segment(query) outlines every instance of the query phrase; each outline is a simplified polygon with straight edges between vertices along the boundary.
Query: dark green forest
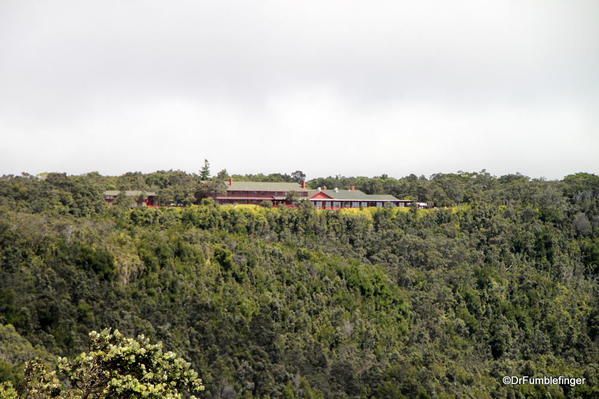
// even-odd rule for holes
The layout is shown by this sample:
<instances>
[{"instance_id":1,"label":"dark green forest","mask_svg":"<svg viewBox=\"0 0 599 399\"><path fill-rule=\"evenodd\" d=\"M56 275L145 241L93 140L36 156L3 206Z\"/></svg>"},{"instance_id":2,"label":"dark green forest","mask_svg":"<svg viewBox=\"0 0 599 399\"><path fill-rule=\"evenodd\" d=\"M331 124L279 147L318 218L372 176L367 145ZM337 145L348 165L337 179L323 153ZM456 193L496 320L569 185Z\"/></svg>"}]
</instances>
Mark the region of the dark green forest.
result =
<instances>
[{"instance_id":1,"label":"dark green forest","mask_svg":"<svg viewBox=\"0 0 599 399\"><path fill-rule=\"evenodd\" d=\"M368 193L385 193L429 203L435 209L386 208L319 212L302 203L297 209L248 206L219 206L202 194L207 176L176 171L116 176L58 174L7 176L0 177L0 380L20 386L25 361L35 358L50 364L59 356L73 356L87 348L89 331L115 327L127 336L146 335L189 361L204 382L206 398L599 398L599 176L582 172L557 180L532 179L518 174L495 177L486 172L441 174L425 177L334 177L311 179L308 185L346 188L352 185ZM176 202L190 206L154 209L104 204L102 192L108 189L154 190L164 203ZM584 385L503 385L502 376L583 376ZM233 176L236 180L294 181L302 174ZM229 175L222 170L212 183Z\"/></svg>"}]
</instances>

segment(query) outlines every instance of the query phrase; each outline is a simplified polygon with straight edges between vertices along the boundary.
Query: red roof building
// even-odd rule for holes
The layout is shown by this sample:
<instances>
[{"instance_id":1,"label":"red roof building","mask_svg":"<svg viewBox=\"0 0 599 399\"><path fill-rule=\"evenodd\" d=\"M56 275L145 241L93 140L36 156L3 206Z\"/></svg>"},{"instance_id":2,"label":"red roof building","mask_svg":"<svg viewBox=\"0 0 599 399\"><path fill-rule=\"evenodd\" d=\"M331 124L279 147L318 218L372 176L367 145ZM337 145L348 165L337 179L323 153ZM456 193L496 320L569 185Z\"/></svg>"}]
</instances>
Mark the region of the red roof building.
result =
<instances>
[{"instance_id":1,"label":"red roof building","mask_svg":"<svg viewBox=\"0 0 599 399\"><path fill-rule=\"evenodd\" d=\"M295 206L293 199L300 200L308 200L318 209L335 209L350 208L411 206L416 202L409 200L400 200L391 195L375 195L367 194L352 187L348 190L330 189L323 187L316 190L307 189L305 182L297 183L263 182L236 182L230 178L226 185L226 193L214 197L219 204L262 204L266 201L275 206L283 205L290 206Z\"/></svg>"},{"instance_id":2,"label":"red roof building","mask_svg":"<svg viewBox=\"0 0 599 399\"><path fill-rule=\"evenodd\" d=\"M220 204L262 204L265 200L275 206L282 205L292 205L290 200L294 195L298 199L308 199L308 191L304 182L300 183L259 182L236 182L230 177L226 185L226 192L221 195L217 195L215 199Z\"/></svg>"}]
</instances>

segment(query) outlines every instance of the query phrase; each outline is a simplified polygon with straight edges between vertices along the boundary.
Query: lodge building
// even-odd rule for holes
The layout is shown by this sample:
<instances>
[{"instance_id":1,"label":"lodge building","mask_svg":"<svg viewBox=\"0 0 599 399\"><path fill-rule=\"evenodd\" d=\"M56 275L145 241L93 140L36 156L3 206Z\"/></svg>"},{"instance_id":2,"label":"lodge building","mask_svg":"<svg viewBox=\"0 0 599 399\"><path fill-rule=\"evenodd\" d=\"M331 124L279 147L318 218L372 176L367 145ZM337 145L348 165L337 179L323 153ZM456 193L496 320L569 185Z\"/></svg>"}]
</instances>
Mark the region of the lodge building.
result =
<instances>
[{"instance_id":1,"label":"lodge building","mask_svg":"<svg viewBox=\"0 0 599 399\"><path fill-rule=\"evenodd\" d=\"M308 191L304 181L300 184L296 183L260 182L236 182L231 177L226 184L226 193L214 197L219 204L261 204L265 201L271 202L273 206L283 205L287 204L289 194L294 192L298 199L307 199L308 195Z\"/></svg>"},{"instance_id":2,"label":"lodge building","mask_svg":"<svg viewBox=\"0 0 599 399\"><path fill-rule=\"evenodd\" d=\"M226 187L225 192L214 196L215 201L222 205L248 204L261 205L266 202L276 206L296 207L294 200L308 200L316 209L332 209L378 207L398 207L415 206L423 209L427 205L410 200L401 200L391 195L367 194L353 186L348 190L342 190L337 188L329 189L325 186L317 189L308 189L304 181L300 183L276 182L253 182L243 181L237 182L231 178L225 183ZM156 193L137 190L120 191L116 190L104 191L104 200L108 203L113 203L119 195L133 198L137 206L158 207L158 199Z\"/></svg>"},{"instance_id":3,"label":"lodge building","mask_svg":"<svg viewBox=\"0 0 599 399\"><path fill-rule=\"evenodd\" d=\"M330 189L311 190L309 194L309 199L314 206L318 209L364 208L369 207L403 207L411 205L414 201L406 200L400 200L391 195L374 195L368 194L356 189L352 186L349 190Z\"/></svg>"},{"instance_id":4,"label":"lodge building","mask_svg":"<svg viewBox=\"0 0 599 399\"><path fill-rule=\"evenodd\" d=\"M292 194L299 200L308 200L318 209L338 209L347 208L411 206L417 204L411 200L400 200L391 195L371 195L358 190L353 185L349 190L331 189L324 187L313 190L307 188L305 182L297 183L262 182L236 182L230 178L226 184L226 193L214 197L219 204L261 204L265 201L269 202L274 206L284 205L293 206L289 200Z\"/></svg>"}]
</instances>

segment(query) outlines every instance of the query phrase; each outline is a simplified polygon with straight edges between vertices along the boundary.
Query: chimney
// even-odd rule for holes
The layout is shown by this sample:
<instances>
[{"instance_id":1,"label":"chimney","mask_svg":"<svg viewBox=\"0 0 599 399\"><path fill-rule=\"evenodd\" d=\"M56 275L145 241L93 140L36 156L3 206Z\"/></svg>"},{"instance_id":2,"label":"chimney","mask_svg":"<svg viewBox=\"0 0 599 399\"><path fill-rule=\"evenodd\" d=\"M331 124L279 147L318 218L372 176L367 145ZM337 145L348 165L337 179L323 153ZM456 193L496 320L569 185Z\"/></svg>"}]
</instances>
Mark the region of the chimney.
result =
<instances>
[{"instance_id":1,"label":"chimney","mask_svg":"<svg viewBox=\"0 0 599 399\"><path fill-rule=\"evenodd\" d=\"M300 185L301 183L301 188L304 189L306 189L306 184L305 180L301 180Z\"/></svg>"},{"instance_id":2,"label":"chimney","mask_svg":"<svg viewBox=\"0 0 599 399\"><path fill-rule=\"evenodd\" d=\"M355 186L351 186L350 189L351 191L355 191Z\"/></svg>"},{"instance_id":3,"label":"chimney","mask_svg":"<svg viewBox=\"0 0 599 399\"><path fill-rule=\"evenodd\" d=\"M335 187L334 190L336 192L340 191L339 190L338 187Z\"/></svg>"},{"instance_id":4,"label":"chimney","mask_svg":"<svg viewBox=\"0 0 599 399\"><path fill-rule=\"evenodd\" d=\"M327 185L323 186L322 190L323 188L323 190L327 190L327 186L325 186Z\"/></svg>"},{"instance_id":5,"label":"chimney","mask_svg":"<svg viewBox=\"0 0 599 399\"><path fill-rule=\"evenodd\" d=\"M233 178L231 177L230 176L228 180L229 186L232 186L233 182Z\"/></svg>"}]
</instances>

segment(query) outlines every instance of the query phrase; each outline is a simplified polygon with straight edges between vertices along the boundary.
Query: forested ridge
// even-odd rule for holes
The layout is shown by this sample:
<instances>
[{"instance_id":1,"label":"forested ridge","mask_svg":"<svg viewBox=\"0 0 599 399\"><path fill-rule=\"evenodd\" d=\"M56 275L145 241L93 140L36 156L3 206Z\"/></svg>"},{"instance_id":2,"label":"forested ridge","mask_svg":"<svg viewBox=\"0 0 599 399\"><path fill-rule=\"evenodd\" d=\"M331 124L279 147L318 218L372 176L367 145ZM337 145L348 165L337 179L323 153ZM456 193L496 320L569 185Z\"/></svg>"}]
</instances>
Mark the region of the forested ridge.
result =
<instances>
[{"instance_id":1,"label":"forested ridge","mask_svg":"<svg viewBox=\"0 0 599 399\"><path fill-rule=\"evenodd\" d=\"M516 175L495 177L485 172L440 174L429 177L322 178L310 180L309 185L345 188L352 185L368 193L387 193L430 203L437 209L419 210L406 208L318 211L303 203L297 209L248 206L219 206L208 199L200 200L202 176L175 171L132 173L120 176L46 174L42 179L29 175L0 177L0 381L21 382L23 362L35 356L50 364L57 355L75 355L87 347L89 331L115 327L130 337L143 333L189 360L205 384L204 398L599 398L599 292L599 176L579 172L556 182ZM155 190L164 200L191 206L151 209L104 204L101 193L107 189ZM508 375L585 377L584 385L504 385L501 377ZM296 175L233 176L238 180L292 181Z\"/></svg>"}]
</instances>

